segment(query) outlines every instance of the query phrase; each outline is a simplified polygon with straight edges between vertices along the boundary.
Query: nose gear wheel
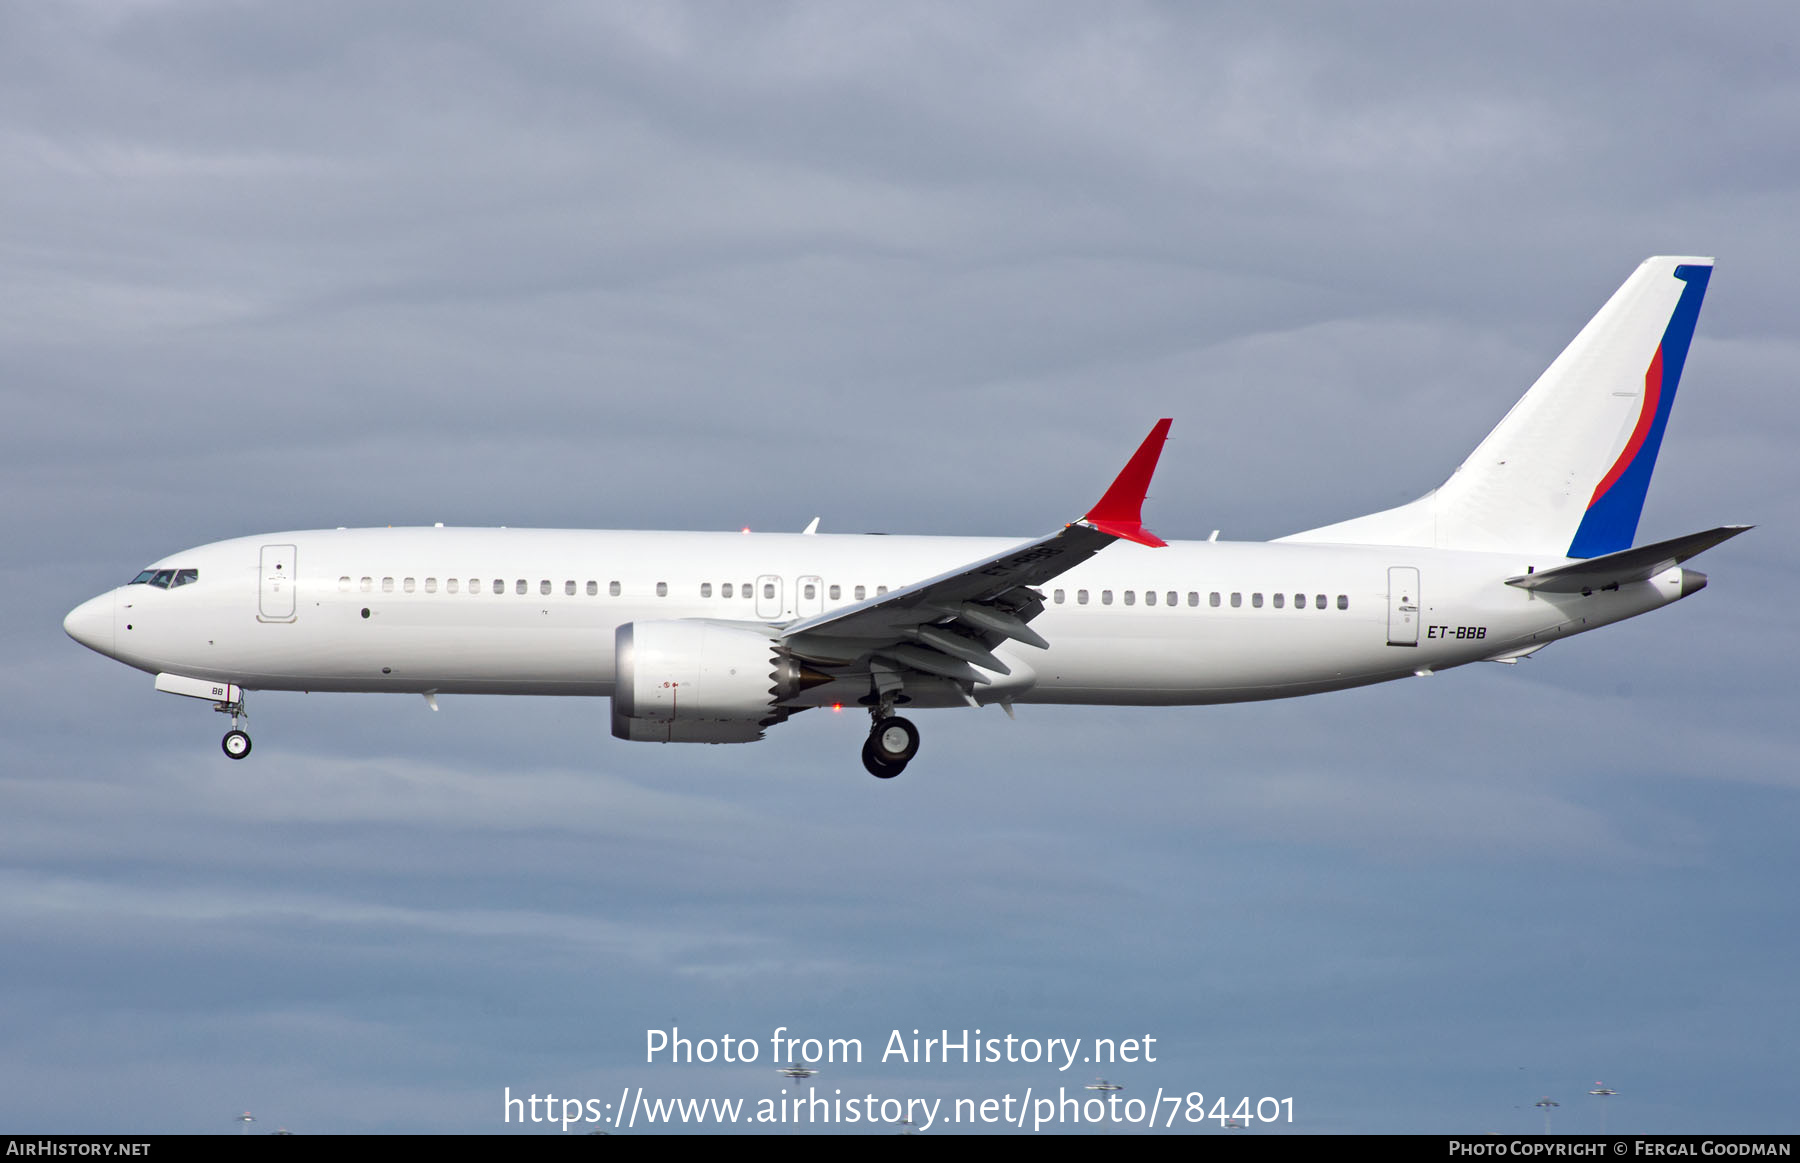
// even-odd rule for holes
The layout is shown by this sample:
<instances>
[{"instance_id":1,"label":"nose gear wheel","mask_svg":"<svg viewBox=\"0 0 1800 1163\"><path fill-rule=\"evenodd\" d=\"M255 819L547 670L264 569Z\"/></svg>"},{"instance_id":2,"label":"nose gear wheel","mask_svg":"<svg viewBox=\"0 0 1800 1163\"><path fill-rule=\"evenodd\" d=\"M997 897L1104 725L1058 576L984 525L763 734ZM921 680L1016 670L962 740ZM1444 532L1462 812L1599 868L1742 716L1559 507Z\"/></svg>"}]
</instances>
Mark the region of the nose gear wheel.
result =
<instances>
[{"instance_id":1,"label":"nose gear wheel","mask_svg":"<svg viewBox=\"0 0 1800 1163\"><path fill-rule=\"evenodd\" d=\"M247 710L242 693L236 702L218 702L214 704L214 711L231 715L231 728L224 736L221 742L222 751L229 759L242 760L248 756L252 748L250 736L242 727L247 721Z\"/></svg>"}]
</instances>

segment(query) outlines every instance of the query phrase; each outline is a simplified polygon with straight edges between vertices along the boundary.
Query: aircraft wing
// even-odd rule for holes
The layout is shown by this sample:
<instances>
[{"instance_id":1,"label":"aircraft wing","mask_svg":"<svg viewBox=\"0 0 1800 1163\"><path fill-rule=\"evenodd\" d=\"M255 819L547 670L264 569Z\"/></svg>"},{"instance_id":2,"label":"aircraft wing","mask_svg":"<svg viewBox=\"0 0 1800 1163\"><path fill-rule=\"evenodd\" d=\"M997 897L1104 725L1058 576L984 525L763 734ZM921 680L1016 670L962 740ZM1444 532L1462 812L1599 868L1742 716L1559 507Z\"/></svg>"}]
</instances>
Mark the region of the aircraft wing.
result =
<instances>
[{"instance_id":1,"label":"aircraft wing","mask_svg":"<svg viewBox=\"0 0 1800 1163\"><path fill-rule=\"evenodd\" d=\"M954 679L971 685L991 681L975 670L976 666L1003 674L1011 672L990 650L1007 638L1044 649L1050 644L1026 624L1043 609L1043 598L1030 587L1050 581L1121 538L1156 548L1165 544L1141 524L1141 507L1172 421L1164 418L1156 424L1104 496L1083 518L1056 532L932 578L791 624L782 630L783 640L796 655L826 665L846 665L873 657L897 664L901 668Z\"/></svg>"},{"instance_id":2,"label":"aircraft wing","mask_svg":"<svg viewBox=\"0 0 1800 1163\"><path fill-rule=\"evenodd\" d=\"M1529 590L1551 593L1585 593L1649 579L1752 527L1745 524L1718 528L1507 579L1506 584Z\"/></svg>"}]
</instances>

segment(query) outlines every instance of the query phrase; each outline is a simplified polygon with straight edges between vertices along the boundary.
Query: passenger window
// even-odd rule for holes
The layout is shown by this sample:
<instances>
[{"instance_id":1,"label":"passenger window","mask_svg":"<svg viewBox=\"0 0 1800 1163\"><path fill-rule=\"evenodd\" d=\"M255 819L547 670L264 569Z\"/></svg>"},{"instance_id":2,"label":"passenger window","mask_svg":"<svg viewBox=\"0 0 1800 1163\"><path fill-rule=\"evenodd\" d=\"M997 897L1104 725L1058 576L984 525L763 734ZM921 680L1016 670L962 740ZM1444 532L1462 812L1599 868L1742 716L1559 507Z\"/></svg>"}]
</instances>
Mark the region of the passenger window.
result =
<instances>
[{"instance_id":1,"label":"passenger window","mask_svg":"<svg viewBox=\"0 0 1800 1163\"><path fill-rule=\"evenodd\" d=\"M763 597L766 599L773 599L775 596L775 587L773 583L764 583L763 588Z\"/></svg>"},{"instance_id":2,"label":"passenger window","mask_svg":"<svg viewBox=\"0 0 1800 1163\"><path fill-rule=\"evenodd\" d=\"M1173 607L1178 605L1178 601L1179 595L1177 591L1168 591L1166 595L1166 605Z\"/></svg>"},{"instance_id":3,"label":"passenger window","mask_svg":"<svg viewBox=\"0 0 1800 1163\"><path fill-rule=\"evenodd\" d=\"M1347 595L1337 595L1337 608L1340 610L1347 610L1348 604Z\"/></svg>"},{"instance_id":4,"label":"passenger window","mask_svg":"<svg viewBox=\"0 0 1800 1163\"><path fill-rule=\"evenodd\" d=\"M1056 589L1053 594L1053 600L1055 604L1064 604L1065 600L1065 591L1061 589Z\"/></svg>"},{"instance_id":5,"label":"passenger window","mask_svg":"<svg viewBox=\"0 0 1800 1163\"><path fill-rule=\"evenodd\" d=\"M613 597L617 597L621 595L621 582L614 580L609 583L609 595Z\"/></svg>"},{"instance_id":6,"label":"passenger window","mask_svg":"<svg viewBox=\"0 0 1800 1163\"><path fill-rule=\"evenodd\" d=\"M394 577L383 577L382 582L382 592L386 593L390 593L394 591Z\"/></svg>"},{"instance_id":7,"label":"passenger window","mask_svg":"<svg viewBox=\"0 0 1800 1163\"><path fill-rule=\"evenodd\" d=\"M1296 609L1303 609L1307 607L1306 595L1302 593L1298 593L1294 595L1294 604Z\"/></svg>"},{"instance_id":8,"label":"passenger window","mask_svg":"<svg viewBox=\"0 0 1800 1163\"><path fill-rule=\"evenodd\" d=\"M1106 589L1101 591L1101 604L1110 606L1113 602L1113 591Z\"/></svg>"},{"instance_id":9,"label":"passenger window","mask_svg":"<svg viewBox=\"0 0 1800 1163\"><path fill-rule=\"evenodd\" d=\"M1322 610L1327 609L1327 597L1323 594L1319 594L1315 596L1316 608Z\"/></svg>"},{"instance_id":10,"label":"passenger window","mask_svg":"<svg viewBox=\"0 0 1800 1163\"><path fill-rule=\"evenodd\" d=\"M721 596L728 599L733 597L734 591L733 583L722 583L721 588Z\"/></svg>"},{"instance_id":11,"label":"passenger window","mask_svg":"<svg viewBox=\"0 0 1800 1163\"><path fill-rule=\"evenodd\" d=\"M596 581L592 580L587 580L585 587L585 591L586 595L592 597L598 595L598 586Z\"/></svg>"},{"instance_id":12,"label":"passenger window","mask_svg":"<svg viewBox=\"0 0 1800 1163\"><path fill-rule=\"evenodd\" d=\"M1135 591L1131 590L1125 590L1123 596L1125 605L1130 606L1135 604Z\"/></svg>"},{"instance_id":13,"label":"passenger window","mask_svg":"<svg viewBox=\"0 0 1800 1163\"><path fill-rule=\"evenodd\" d=\"M459 592L459 579L455 578L447 578L445 584L446 592L454 594Z\"/></svg>"},{"instance_id":14,"label":"passenger window","mask_svg":"<svg viewBox=\"0 0 1800 1163\"><path fill-rule=\"evenodd\" d=\"M577 592L577 583L573 580L566 580L564 588L565 596L574 596Z\"/></svg>"},{"instance_id":15,"label":"passenger window","mask_svg":"<svg viewBox=\"0 0 1800 1163\"><path fill-rule=\"evenodd\" d=\"M1230 604L1232 608L1241 608L1242 604L1242 596L1241 592L1232 592L1230 600Z\"/></svg>"},{"instance_id":16,"label":"passenger window","mask_svg":"<svg viewBox=\"0 0 1800 1163\"><path fill-rule=\"evenodd\" d=\"M426 593L437 593L438 581L435 577L426 577L424 585L424 589Z\"/></svg>"},{"instance_id":17,"label":"passenger window","mask_svg":"<svg viewBox=\"0 0 1800 1163\"><path fill-rule=\"evenodd\" d=\"M1272 595L1272 603L1274 608L1279 609L1284 608L1285 602L1285 595L1278 592Z\"/></svg>"},{"instance_id":18,"label":"passenger window","mask_svg":"<svg viewBox=\"0 0 1800 1163\"><path fill-rule=\"evenodd\" d=\"M547 579L541 579L539 589L540 595L547 596L552 592L552 583Z\"/></svg>"},{"instance_id":19,"label":"passenger window","mask_svg":"<svg viewBox=\"0 0 1800 1163\"><path fill-rule=\"evenodd\" d=\"M656 596L661 597L666 597L668 590L667 582L659 581L655 587Z\"/></svg>"},{"instance_id":20,"label":"passenger window","mask_svg":"<svg viewBox=\"0 0 1800 1163\"><path fill-rule=\"evenodd\" d=\"M712 598L712 583L708 582L703 582L700 586L700 596L703 598Z\"/></svg>"},{"instance_id":21,"label":"passenger window","mask_svg":"<svg viewBox=\"0 0 1800 1163\"><path fill-rule=\"evenodd\" d=\"M352 588L352 578L348 576L342 576L339 580L338 587L340 592L349 592Z\"/></svg>"},{"instance_id":22,"label":"passenger window","mask_svg":"<svg viewBox=\"0 0 1800 1163\"><path fill-rule=\"evenodd\" d=\"M480 580L472 578L468 580L467 590L472 594L476 594L480 592Z\"/></svg>"},{"instance_id":23,"label":"passenger window","mask_svg":"<svg viewBox=\"0 0 1800 1163\"><path fill-rule=\"evenodd\" d=\"M1155 606L1157 603L1157 593L1154 591L1146 591L1145 598L1145 604L1148 606ZM1129 592L1128 594L1128 605L1129 603Z\"/></svg>"},{"instance_id":24,"label":"passenger window","mask_svg":"<svg viewBox=\"0 0 1800 1163\"><path fill-rule=\"evenodd\" d=\"M373 580L370 576L365 576L360 579L360 590L366 593L372 591Z\"/></svg>"},{"instance_id":25,"label":"passenger window","mask_svg":"<svg viewBox=\"0 0 1800 1163\"><path fill-rule=\"evenodd\" d=\"M517 579L515 583L515 593L518 595L525 595L528 591L528 583L526 579Z\"/></svg>"},{"instance_id":26,"label":"passenger window","mask_svg":"<svg viewBox=\"0 0 1800 1163\"><path fill-rule=\"evenodd\" d=\"M1077 604L1084 605L1089 604L1089 591L1085 589L1078 589L1076 593L1076 598Z\"/></svg>"},{"instance_id":27,"label":"passenger window","mask_svg":"<svg viewBox=\"0 0 1800 1163\"><path fill-rule=\"evenodd\" d=\"M813 583L807 583L803 588L803 597L807 600L811 600L815 598L816 594L816 585Z\"/></svg>"},{"instance_id":28,"label":"passenger window","mask_svg":"<svg viewBox=\"0 0 1800 1163\"><path fill-rule=\"evenodd\" d=\"M1187 597L1187 604L1191 607L1197 607L1199 604L1199 595L1197 591L1189 591ZM1214 604L1217 604L1215 600Z\"/></svg>"},{"instance_id":29,"label":"passenger window","mask_svg":"<svg viewBox=\"0 0 1800 1163\"><path fill-rule=\"evenodd\" d=\"M876 588L876 592L877 596L885 595L888 591L888 587L885 585L878 585Z\"/></svg>"},{"instance_id":30,"label":"passenger window","mask_svg":"<svg viewBox=\"0 0 1800 1163\"><path fill-rule=\"evenodd\" d=\"M403 588L404 592L411 593L415 592L416 582L413 577L406 577L403 581Z\"/></svg>"},{"instance_id":31,"label":"passenger window","mask_svg":"<svg viewBox=\"0 0 1800 1163\"><path fill-rule=\"evenodd\" d=\"M1263 594L1259 592L1252 593L1252 608L1261 608L1263 605Z\"/></svg>"},{"instance_id":32,"label":"passenger window","mask_svg":"<svg viewBox=\"0 0 1800 1163\"><path fill-rule=\"evenodd\" d=\"M492 593L496 595L502 595L505 591L505 583L503 579L497 578L493 580L491 587Z\"/></svg>"},{"instance_id":33,"label":"passenger window","mask_svg":"<svg viewBox=\"0 0 1800 1163\"><path fill-rule=\"evenodd\" d=\"M832 584L828 590L828 600L837 601L841 599L841 585L837 584Z\"/></svg>"},{"instance_id":34,"label":"passenger window","mask_svg":"<svg viewBox=\"0 0 1800 1163\"><path fill-rule=\"evenodd\" d=\"M1209 605L1214 608L1221 607L1221 593L1214 591L1209 594Z\"/></svg>"},{"instance_id":35,"label":"passenger window","mask_svg":"<svg viewBox=\"0 0 1800 1163\"><path fill-rule=\"evenodd\" d=\"M853 592L855 600L860 601L866 599L866 587L863 585L857 585Z\"/></svg>"}]
</instances>

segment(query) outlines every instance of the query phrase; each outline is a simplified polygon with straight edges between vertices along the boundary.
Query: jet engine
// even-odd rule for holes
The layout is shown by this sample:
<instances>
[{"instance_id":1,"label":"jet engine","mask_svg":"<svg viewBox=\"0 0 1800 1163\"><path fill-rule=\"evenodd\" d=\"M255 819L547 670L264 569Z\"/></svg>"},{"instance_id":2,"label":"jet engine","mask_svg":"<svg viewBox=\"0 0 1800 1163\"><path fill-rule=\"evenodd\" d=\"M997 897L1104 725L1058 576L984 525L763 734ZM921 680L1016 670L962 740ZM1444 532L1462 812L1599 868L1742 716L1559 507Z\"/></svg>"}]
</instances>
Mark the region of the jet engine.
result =
<instances>
[{"instance_id":1,"label":"jet engine","mask_svg":"<svg viewBox=\"0 0 1800 1163\"><path fill-rule=\"evenodd\" d=\"M728 743L759 741L765 728L786 719L791 711L778 705L803 690L831 679L788 657L775 636L758 629L694 620L632 622L618 627L615 634L615 686L612 701L612 734L631 741Z\"/></svg>"}]
</instances>

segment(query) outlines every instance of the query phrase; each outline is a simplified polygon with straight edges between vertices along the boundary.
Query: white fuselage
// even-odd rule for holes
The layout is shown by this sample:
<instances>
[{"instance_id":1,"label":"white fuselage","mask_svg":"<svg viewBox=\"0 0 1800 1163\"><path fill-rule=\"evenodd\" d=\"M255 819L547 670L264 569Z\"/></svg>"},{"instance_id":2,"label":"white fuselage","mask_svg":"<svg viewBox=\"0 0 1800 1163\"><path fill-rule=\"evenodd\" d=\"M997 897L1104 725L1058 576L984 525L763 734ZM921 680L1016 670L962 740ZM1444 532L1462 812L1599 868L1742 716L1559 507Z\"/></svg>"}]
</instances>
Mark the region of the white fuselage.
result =
<instances>
[{"instance_id":1,"label":"white fuselage","mask_svg":"<svg viewBox=\"0 0 1800 1163\"><path fill-rule=\"evenodd\" d=\"M63 625L86 646L157 675L157 689L210 702L233 721L220 746L234 760L250 754L243 690L366 692L459 693L612 696L611 733L638 742L747 743L806 707L861 705L872 718L862 765L879 779L896 776L919 751L919 731L897 709L1021 702L1141 705L1204 704L1289 697L1391 680L1485 659L1510 663L1554 640L1667 605L1706 584L1680 563L1746 528L1729 526L1636 546L1637 523L1713 263L1704 257L1655 256L1640 265L1449 479L1411 503L1265 543L1164 543L1143 524L1143 507L1173 418L1159 418L1095 504L1081 518L1033 540L901 536L417 528L291 532L219 542L167 557L131 583L76 607Z\"/></svg>"},{"instance_id":2,"label":"white fuselage","mask_svg":"<svg viewBox=\"0 0 1800 1163\"><path fill-rule=\"evenodd\" d=\"M1009 539L891 536L437 528L292 531L215 543L169 556L155 566L198 571L189 585L125 585L80 606L68 623L84 644L140 669L273 690L607 696L613 693L615 629L630 622L701 618L767 626L806 617L982 559L1015 543ZM1048 651L1008 641L995 650L1014 672L975 689L979 701L1169 705L1279 698L1366 684L1531 650L1558 638L1639 614L1683 596L1681 570L1592 595L1535 593L1504 584L1507 577L1564 563L1505 554L1319 544L1179 542L1156 550L1122 542L1042 587L1046 606L1031 626L1051 644ZM864 693L838 681L805 692L794 703L826 706ZM921 691L920 705L949 705L963 700L948 683Z\"/></svg>"}]
</instances>

